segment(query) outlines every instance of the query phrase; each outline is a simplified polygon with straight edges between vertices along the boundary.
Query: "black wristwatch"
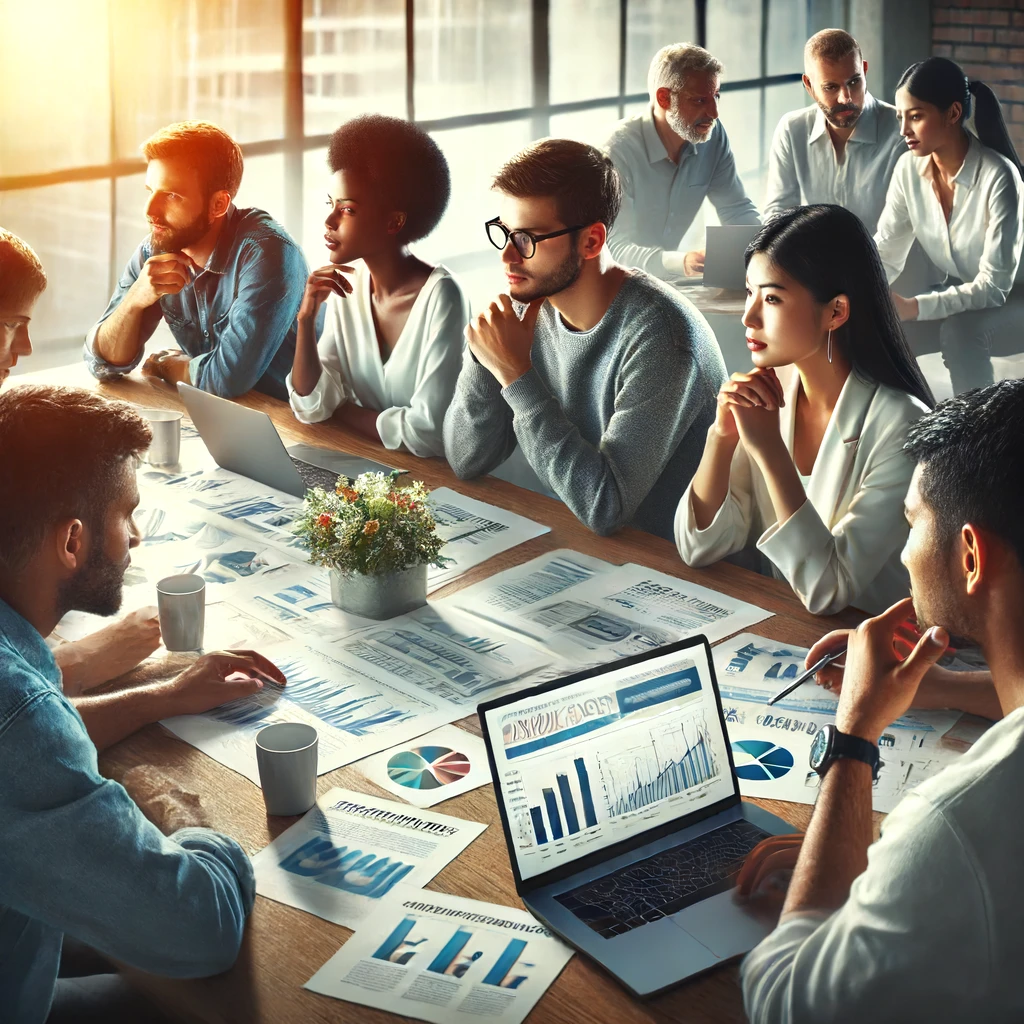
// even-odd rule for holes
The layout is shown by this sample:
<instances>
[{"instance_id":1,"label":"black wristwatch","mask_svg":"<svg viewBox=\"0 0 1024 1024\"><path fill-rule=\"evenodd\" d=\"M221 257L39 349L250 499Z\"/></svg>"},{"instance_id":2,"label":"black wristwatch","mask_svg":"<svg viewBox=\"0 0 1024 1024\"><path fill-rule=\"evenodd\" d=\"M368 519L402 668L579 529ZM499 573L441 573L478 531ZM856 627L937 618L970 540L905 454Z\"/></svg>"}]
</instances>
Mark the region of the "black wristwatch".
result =
<instances>
[{"instance_id":1,"label":"black wristwatch","mask_svg":"<svg viewBox=\"0 0 1024 1024\"><path fill-rule=\"evenodd\" d=\"M872 769L873 780L877 780L879 771L884 763L880 759L878 746L865 739L840 732L833 724L827 724L820 729L811 746L809 761L811 767L820 777L824 777L833 762L841 758L859 760L869 765Z\"/></svg>"}]
</instances>

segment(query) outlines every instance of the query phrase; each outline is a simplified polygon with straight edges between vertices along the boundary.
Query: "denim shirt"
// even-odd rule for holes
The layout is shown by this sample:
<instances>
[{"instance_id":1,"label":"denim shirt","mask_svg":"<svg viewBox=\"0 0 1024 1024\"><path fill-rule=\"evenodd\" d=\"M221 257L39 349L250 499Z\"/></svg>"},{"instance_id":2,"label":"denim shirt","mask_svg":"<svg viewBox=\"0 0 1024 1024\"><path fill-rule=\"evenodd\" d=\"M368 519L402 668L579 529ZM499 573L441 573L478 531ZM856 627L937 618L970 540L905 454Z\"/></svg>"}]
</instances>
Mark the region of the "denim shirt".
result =
<instances>
[{"instance_id":1,"label":"denim shirt","mask_svg":"<svg viewBox=\"0 0 1024 1024\"><path fill-rule=\"evenodd\" d=\"M167 838L145 818L120 785L99 775L95 748L78 713L61 692L59 668L40 634L23 618L0 599L0 975L0 1018L7 1024L42 1024L49 1015L64 932L117 960L149 972L172 977L203 977L224 971L234 963L254 896L253 874L247 856L234 841L205 829L184 829Z\"/></svg>"},{"instance_id":2,"label":"denim shirt","mask_svg":"<svg viewBox=\"0 0 1024 1024\"><path fill-rule=\"evenodd\" d=\"M165 295L143 312L139 341L147 342L163 317L182 350L192 357L188 368L192 385L224 398L236 398L253 388L286 401L285 377L291 370L295 352L296 318L309 272L299 246L267 213L255 208L240 209L232 206L208 263L175 295ZM85 359L93 375L101 380L132 371L143 359L142 349L134 362L120 367L104 361L93 349L98 329L120 304L153 253L148 237L133 254L101 319L90 332L85 343Z\"/></svg>"}]
</instances>

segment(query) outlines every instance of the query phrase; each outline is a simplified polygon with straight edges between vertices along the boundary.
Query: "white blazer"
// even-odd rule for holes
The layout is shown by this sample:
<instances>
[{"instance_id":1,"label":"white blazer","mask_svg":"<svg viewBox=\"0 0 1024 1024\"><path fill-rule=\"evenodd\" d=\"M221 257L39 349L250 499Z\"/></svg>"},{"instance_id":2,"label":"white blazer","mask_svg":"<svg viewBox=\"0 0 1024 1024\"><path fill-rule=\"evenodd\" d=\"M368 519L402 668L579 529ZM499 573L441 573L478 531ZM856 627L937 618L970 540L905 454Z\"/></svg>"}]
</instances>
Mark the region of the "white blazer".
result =
<instances>
[{"instance_id":1,"label":"white blazer","mask_svg":"<svg viewBox=\"0 0 1024 1024\"><path fill-rule=\"evenodd\" d=\"M731 465L729 494L707 529L696 528L689 485L682 496L675 518L675 537L682 559L691 567L702 567L753 546L771 561L777 576L787 580L810 613L830 615L850 605L875 615L909 594L909 578L899 559L908 534L903 505L915 464L902 449L909 426L928 410L922 402L904 393L849 374L824 435L807 486L807 501L780 526L762 473L740 442ZM791 453L799 376L795 371L784 385L786 403L780 413L780 430Z\"/></svg>"}]
</instances>

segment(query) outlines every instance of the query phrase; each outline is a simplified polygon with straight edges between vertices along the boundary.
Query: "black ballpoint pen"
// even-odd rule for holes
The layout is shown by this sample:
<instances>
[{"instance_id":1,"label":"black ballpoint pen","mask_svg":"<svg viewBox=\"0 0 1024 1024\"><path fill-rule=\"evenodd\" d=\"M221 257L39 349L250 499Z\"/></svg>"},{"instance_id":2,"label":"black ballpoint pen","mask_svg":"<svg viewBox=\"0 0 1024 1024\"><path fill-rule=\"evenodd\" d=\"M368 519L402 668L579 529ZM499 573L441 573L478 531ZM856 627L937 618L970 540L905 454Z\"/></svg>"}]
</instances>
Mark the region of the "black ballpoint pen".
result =
<instances>
[{"instance_id":1,"label":"black ballpoint pen","mask_svg":"<svg viewBox=\"0 0 1024 1024\"><path fill-rule=\"evenodd\" d=\"M767 705L773 705L778 701L792 692L818 672L845 655L847 647L843 646L842 648L822 658L799 676L795 680L773 696L767 701Z\"/></svg>"}]
</instances>

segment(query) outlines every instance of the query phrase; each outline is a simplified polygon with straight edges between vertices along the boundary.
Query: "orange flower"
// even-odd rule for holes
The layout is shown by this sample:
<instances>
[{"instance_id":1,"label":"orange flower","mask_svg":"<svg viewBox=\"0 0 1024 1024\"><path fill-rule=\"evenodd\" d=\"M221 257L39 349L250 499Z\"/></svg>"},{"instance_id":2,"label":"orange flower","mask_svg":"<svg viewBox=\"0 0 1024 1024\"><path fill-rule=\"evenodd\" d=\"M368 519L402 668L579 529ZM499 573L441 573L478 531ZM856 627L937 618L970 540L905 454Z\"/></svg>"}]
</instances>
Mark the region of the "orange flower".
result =
<instances>
[{"instance_id":1,"label":"orange flower","mask_svg":"<svg viewBox=\"0 0 1024 1024\"><path fill-rule=\"evenodd\" d=\"M339 485L336 492L350 502L354 502L358 500L360 496L358 492L351 488Z\"/></svg>"},{"instance_id":2,"label":"orange flower","mask_svg":"<svg viewBox=\"0 0 1024 1024\"><path fill-rule=\"evenodd\" d=\"M321 513L318 518L318 524L322 527L327 528L332 525L332 519L330 515L326 513Z\"/></svg>"},{"instance_id":3,"label":"orange flower","mask_svg":"<svg viewBox=\"0 0 1024 1024\"><path fill-rule=\"evenodd\" d=\"M380 524L378 520L369 520L364 526L362 533L367 536L373 536L379 529Z\"/></svg>"}]
</instances>

